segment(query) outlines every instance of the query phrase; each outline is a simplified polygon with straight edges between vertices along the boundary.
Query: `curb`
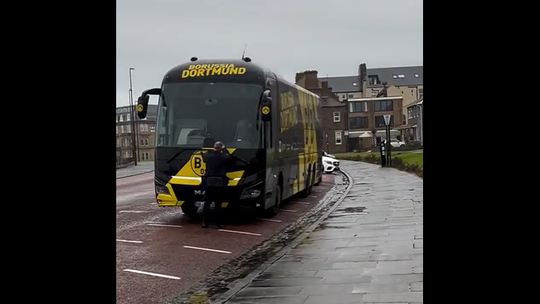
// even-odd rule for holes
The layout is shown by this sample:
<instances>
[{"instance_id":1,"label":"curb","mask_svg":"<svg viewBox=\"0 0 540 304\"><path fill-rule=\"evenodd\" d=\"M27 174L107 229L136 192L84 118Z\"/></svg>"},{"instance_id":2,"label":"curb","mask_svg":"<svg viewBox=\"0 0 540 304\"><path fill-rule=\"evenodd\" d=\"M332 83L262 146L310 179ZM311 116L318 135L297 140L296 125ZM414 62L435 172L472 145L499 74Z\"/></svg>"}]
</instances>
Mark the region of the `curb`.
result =
<instances>
[{"instance_id":1,"label":"curb","mask_svg":"<svg viewBox=\"0 0 540 304\"><path fill-rule=\"evenodd\" d=\"M307 237L336 209L347 195L352 187L353 183L353 179L346 171L340 170L340 171L348 180L348 184L344 192L339 197L334 205L322 215L301 234L284 247L269 259L245 277L230 284L232 285L228 291L215 298L211 298L211 302L214 303L214 301L218 303L225 304L233 297L250 283L252 282L254 278L271 266L292 249L298 245ZM325 206L318 206L313 209L321 209ZM300 218L296 220L302 220Z\"/></svg>"},{"instance_id":2,"label":"curb","mask_svg":"<svg viewBox=\"0 0 540 304\"><path fill-rule=\"evenodd\" d=\"M155 171L154 170L153 168L152 170L141 172L136 173L128 175L125 175L120 177L116 177L116 179L120 179L129 177L148 173Z\"/></svg>"}]
</instances>

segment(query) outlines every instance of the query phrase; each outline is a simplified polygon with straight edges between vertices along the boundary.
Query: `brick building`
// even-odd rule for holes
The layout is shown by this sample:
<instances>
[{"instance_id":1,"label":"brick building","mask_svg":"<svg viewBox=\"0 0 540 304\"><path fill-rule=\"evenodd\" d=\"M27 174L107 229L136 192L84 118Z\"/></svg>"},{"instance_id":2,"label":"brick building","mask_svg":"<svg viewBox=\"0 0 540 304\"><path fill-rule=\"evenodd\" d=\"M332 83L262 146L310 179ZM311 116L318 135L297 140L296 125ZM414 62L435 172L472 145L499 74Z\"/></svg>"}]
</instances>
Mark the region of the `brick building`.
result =
<instances>
[{"instance_id":1,"label":"brick building","mask_svg":"<svg viewBox=\"0 0 540 304\"><path fill-rule=\"evenodd\" d=\"M157 105L149 105L147 117L141 120L137 118L133 123L131 114L136 113L135 111L131 112L130 106L118 107L116 109L116 166L122 166L134 162L133 153L134 147L139 161L154 161L155 133L155 126L157 115ZM133 126L137 125L137 132L133 135ZM135 134L136 145L132 142Z\"/></svg>"},{"instance_id":2,"label":"brick building","mask_svg":"<svg viewBox=\"0 0 540 304\"><path fill-rule=\"evenodd\" d=\"M319 72L311 70L296 74L296 84L320 96L322 100L321 109L322 115L321 119L323 134L324 150L330 153L341 153L348 151L347 130L347 109L346 104L339 102L339 97L334 94L331 87L328 87L328 82L319 80L317 76Z\"/></svg>"}]
</instances>

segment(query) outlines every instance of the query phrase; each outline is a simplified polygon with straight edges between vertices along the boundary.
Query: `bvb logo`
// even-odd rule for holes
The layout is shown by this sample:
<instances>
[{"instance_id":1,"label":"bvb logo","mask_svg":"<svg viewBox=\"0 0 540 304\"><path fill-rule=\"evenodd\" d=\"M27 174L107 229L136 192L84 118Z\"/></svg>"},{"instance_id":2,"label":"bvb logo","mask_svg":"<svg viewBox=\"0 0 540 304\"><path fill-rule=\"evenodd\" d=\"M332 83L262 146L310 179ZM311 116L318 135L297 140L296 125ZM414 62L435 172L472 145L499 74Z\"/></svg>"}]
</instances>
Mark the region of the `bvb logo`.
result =
<instances>
[{"instance_id":1,"label":"bvb logo","mask_svg":"<svg viewBox=\"0 0 540 304\"><path fill-rule=\"evenodd\" d=\"M261 110L262 114L267 115L270 113L270 108L267 106L263 106Z\"/></svg>"},{"instance_id":2,"label":"bvb logo","mask_svg":"<svg viewBox=\"0 0 540 304\"><path fill-rule=\"evenodd\" d=\"M139 104L136 108L138 112L142 112L144 108L143 105Z\"/></svg>"}]
</instances>

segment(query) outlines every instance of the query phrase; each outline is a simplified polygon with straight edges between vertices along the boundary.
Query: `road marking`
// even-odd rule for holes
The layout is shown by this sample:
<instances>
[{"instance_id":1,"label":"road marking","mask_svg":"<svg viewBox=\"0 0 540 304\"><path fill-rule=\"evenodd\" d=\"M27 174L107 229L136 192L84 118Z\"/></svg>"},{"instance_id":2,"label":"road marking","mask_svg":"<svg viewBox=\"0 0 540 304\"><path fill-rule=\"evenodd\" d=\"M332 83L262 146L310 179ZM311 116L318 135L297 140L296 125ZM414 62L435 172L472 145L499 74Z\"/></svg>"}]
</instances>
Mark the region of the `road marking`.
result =
<instances>
[{"instance_id":1,"label":"road marking","mask_svg":"<svg viewBox=\"0 0 540 304\"><path fill-rule=\"evenodd\" d=\"M297 211L298 210L284 209L279 209L280 211L291 212L296 213Z\"/></svg>"},{"instance_id":2,"label":"road marking","mask_svg":"<svg viewBox=\"0 0 540 304\"><path fill-rule=\"evenodd\" d=\"M297 201L288 201L291 203L299 204L306 205L310 205L310 203Z\"/></svg>"},{"instance_id":3,"label":"road marking","mask_svg":"<svg viewBox=\"0 0 540 304\"><path fill-rule=\"evenodd\" d=\"M132 243L142 243L142 241L127 240L117 239L116 240L117 242L121 242Z\"/></svg>"},{"instance_id":4,"label":"road marking","mask_svg":"<svg viewBox=\"0 0 540 304\"><path fill-rule=\"evenodd\" d=\"M124 269L124 271L129 272L141 274L145 274L147 275L159 277L173 279L178 280L182 278L174 276L160 274L148 272L136 270L128 269Z\"/></svg>"},{"instance_id":5,"label":"road marking","mask_svg":"<svg viewBox=\"0 0 540 304\"><path fill-rule=\"evenodd\" d=\"M199 247L187 246L183 246L184 248L191 249L207 251L212 252L228 254L231 254L231 252L227 251L225 251L213 249Z\"/></svg>"},{"instance_id":6,"label":"road marking","mask_svg":"<svg viewBox=\"0 0 540 304\"><path fill-rule=\"evenodd\" d=\"M144 213L149 212L151 211L146 211L130 210L121 210L120 213Z\"/></svg>"},{"instance_id":7,"label":"road marking","mask_svg":"<svg viewBox=\"0 0 540 304\"><path fill-rule=\"evenodd\" d=\"M241 234L257 236L261 236L261 234L255 233L246 232L240 231L228 230L224 229L220 229L217 231L225 232Z\"/></svg>"},{"instance_id":8,"label":"road marking","mask_svg":"<svg viewBox=\"0 0 540 304\"><path fill-rule=\"evenodd\" d=\"M283 222L280 220L270 219L260 218L256 218L259 220L273 222L279 223Z\"/></svg>"},{"instance_id":9,"label":"road marking","mask_svg":"<svg viewBox=\"0 0 540 304\"><path fill-rule=\"evenodd\" d=\"M149 225L147 226L163 227L171 227L180 228L184 226L176 225L160 224L155 224L151 223L146 225Z\"/></svg>"}]
</instances>

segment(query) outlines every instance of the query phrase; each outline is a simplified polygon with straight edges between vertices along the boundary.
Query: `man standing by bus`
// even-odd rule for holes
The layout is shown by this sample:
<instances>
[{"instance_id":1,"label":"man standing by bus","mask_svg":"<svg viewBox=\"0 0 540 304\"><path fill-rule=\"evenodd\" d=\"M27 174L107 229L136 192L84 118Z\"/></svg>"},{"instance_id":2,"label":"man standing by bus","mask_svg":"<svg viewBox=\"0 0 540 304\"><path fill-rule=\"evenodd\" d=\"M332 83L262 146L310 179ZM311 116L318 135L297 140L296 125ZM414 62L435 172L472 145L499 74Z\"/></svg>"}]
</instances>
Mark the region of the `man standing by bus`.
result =
<instances>
[{"instance_id":1,"label":"man standing by bus","mask_svg":"<svg viewBox=\"0 0 540 304\"><path fill-rule=\"evenodd\" d=\"M206 169L203 178L203 184L205 189L206 197L203 209L202 227L207 229L208 217L210 210L210 206L213 201L215 203L216 219L216 226L218 229L222 228L221 224L222 216L222 204L225 191L229 181L228 177L226 175L228 162L230 157L224 148L225 148L222 142L218 141L214 144L213 150L204 154L203 159L206 165Z\"/></svg>"}]
</instances>

